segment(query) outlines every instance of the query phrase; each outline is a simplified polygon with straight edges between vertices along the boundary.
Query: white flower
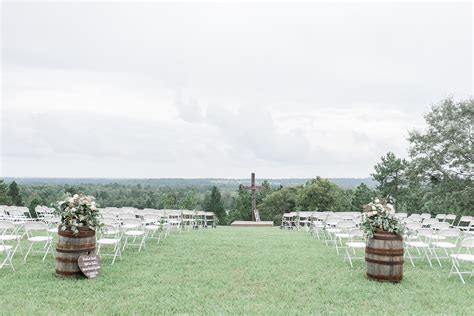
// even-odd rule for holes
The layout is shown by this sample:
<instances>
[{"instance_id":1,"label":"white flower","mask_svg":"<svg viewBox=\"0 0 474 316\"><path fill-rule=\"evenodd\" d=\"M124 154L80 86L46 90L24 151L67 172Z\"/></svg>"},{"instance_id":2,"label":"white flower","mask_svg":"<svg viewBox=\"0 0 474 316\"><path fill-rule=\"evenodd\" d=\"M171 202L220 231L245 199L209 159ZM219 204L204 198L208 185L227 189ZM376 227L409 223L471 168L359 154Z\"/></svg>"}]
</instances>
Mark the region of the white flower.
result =
<instances>
[{"instance_id":1,"label":"white flower","mask_svg":"<svg viewBox=\"0 0 474 316\"><path fill-rule=\"evenodd\" d=\"M376 203L380 203L380 201L377 197L374 201Z\"/></svg>"}]
</instances>

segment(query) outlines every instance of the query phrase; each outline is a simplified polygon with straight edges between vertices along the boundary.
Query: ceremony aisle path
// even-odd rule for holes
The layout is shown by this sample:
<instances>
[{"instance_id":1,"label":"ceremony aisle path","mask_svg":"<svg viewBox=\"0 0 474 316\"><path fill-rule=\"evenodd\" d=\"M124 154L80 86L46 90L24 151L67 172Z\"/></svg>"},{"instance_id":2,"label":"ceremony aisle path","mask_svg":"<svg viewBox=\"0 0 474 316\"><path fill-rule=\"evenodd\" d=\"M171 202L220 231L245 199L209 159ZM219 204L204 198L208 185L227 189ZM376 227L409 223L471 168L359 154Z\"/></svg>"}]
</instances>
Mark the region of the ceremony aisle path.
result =
<instances>
[{"instance_id":1,"label":"ceremony aisle path","mask_svg":"<svg viewBox=\"0 0 474 316\"><path fill-rule=\"evenodd\" d=\"M356 314L397 314L404 313L427 314L469 314L473 307L472 294L474 290L473 278L465 286L456 278L447 279L448 264L442 269L422 265L412 268L406 265L405 280L399 285L377 283L366 279L362 261L356 263L356 268L352 269L330 248L303 232L286 231L275 228L251 228L217 227L219 228L171 234L163 243L156 247L150 240L145 251L125 250L122 261L110 266L110 257L104 260L102 272L98 279L63 280L54 276L54 259L50 257L43 263L40 256L31 256L25 264L18 254L14 261L17 271L13 272L8 267L0 270L0 314L25 314L179 314L310 314L333 313Z\"/></svg>"}]
</instances>

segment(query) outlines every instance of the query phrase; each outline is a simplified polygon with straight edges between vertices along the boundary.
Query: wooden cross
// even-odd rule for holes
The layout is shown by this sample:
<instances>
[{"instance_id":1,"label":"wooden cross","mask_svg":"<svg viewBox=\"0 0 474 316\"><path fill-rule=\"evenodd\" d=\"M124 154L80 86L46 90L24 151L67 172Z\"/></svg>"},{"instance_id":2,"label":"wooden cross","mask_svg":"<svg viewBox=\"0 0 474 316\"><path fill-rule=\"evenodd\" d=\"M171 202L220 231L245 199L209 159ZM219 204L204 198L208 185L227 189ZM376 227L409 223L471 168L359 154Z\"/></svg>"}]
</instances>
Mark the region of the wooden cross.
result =
<instances>
[{"instance_id":1,"label":"wooden cross","mask_svg":"<svg viewBox=\"0 0 474 316\"><path fill-rule=\"evenodd\" d=\"M251 197L252 217L252 221L256 221L259 222L260 218L259 213L256 206L256 191L262 188L261 186L256 186L255 179L255 173L251 173L251 186L242 186L243 188L252 190L251 191Z\"/></svg>"}]
</instances>

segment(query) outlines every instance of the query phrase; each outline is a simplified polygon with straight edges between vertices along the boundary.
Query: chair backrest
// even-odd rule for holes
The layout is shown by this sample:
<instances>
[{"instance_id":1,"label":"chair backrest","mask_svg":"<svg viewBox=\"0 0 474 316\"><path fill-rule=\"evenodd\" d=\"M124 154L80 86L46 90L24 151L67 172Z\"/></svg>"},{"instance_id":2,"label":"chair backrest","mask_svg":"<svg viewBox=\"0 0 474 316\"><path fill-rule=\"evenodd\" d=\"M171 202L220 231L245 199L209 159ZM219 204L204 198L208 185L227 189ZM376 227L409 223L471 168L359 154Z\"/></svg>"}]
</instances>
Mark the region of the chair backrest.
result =
<instances>
[{"instance_id":1,"label":"chair backrest","mask_svg":"<svg viewBox=\"0 0 474 316\"><path fill-rule=\"evenodd\" d=\"M142 226L142 221L139 219L123 219L123 221L122 222L125 228L126 229L141 228Z\"/></svg>"},{"instance_id":2,"label":"chair backrest","mask_svg":"<svg viewBox=\"0 0 474 316\"><path fill-rule=\"evenodd\" d=\"M160 223L161 221L162 216L161 216L157 214L145 214L143 217L146 222L151 223Z\"/></svg>"},{"instance_id":3,"label":"chair backrest","mask_svg":"<svg viewBox=\"0 0 474 316\"><path fill-rule=\"evenodd\" d=\"M122 213L124 214L119 214L117 217L122 220L127 219L136 219L136 216L134 214L128 213Z\"/></svg>"},{"instance_id":4,"label":"chair backrest","mask_svg":"<svg viewBox=\"0 0 474 316\"><path fill-rule=\"evenodd\" d=\"M455 228L450 228L446 229L443 229L438 232L438 236L442 236L448 238L456 238L456 239L460 237L460 230L459 230Z\"/></svg>"},{"instance_id":5,"label":"chair backrest","mask_svg":"<svg viewBox=\"0 0 474 316\"><path fill-rule=\"evenodd\" d=\"M421 216L423 219L427 219L431 218L431 214L429 213L422 213Z\"/></svg>"},{"instance_id":6,"label":"chair backrest","mask_svg":"<svg viewBox=\"0 0 474 316\"><path fill-rule=\"evenodd\" d=\"M356 227L356 223L354 221L350 220L343 220L345 221L341 221L336 224L336 227L346 231L348 231L348 230Z\"/></svg>"},{"instance_id":7,"label":"chair backrest","mask_svg":"<svg viewBox=\"0 0 474 316\"><path fill-rule=\"evenodd\" d=\"M441 221L444 221L446 217L446 214L438 214L434 217L437 219Z\"/></svg>"},{"instance_id":8,"label":"chair backrest","mask_svg":"<svg viewBox=\"0 0 474 316\"><path fill-rule=\"evenodd\" d=\"M422 224L417 222L411 222L413 223L408 223L407 222L406 227L408 230L413 230L411 231L417 230L422 228Z\"/></svg>"},{"instance_id":9,"label":"chair backrest","mask_svg":"<svg viewBox=\"0 0 474 316\"><path fill-rule=\"evenodd\" d=\"M447 214L445 220L446 221L448 221L452 223L455 221L456 217L456 215L454 214Z\"/></svg>"},{"instance_id":10,"label":"chair backrest","mask_svg":"<svg viewBox=\"0 0 474 316\"><path fill-rule=\"evenodd\" d=\"M429 227L433 224L439 223L439 220L435 218L428 218L426 219L422 222L423 227L424 226Z\"/></svg>"},{"instance_id":11,"label":"chair backrest","mask_svg":"<svg viewBox=\"0 0 474 316\"><path fill-rule=\"evenodd\" d=\"M408 214L406 213L395 213L394 216L400 219L405 218L409 217L408 216Z\"/></svg>"},{"instance_id":12,"label":"chair backrest","mask_svg":"<svg viewBox=\"0 0 474 316\"><path fill-rule=\"evenodd\" d=\"M113 218L102 218L101 222L103 222L101 223L107 226L118 226L119 223L118 223L117 219Z\"/></svg>"},{"instance_id":13,"label":"chair backrest","mask_svg":"<svg viewBox=\"0 0 474 316\"><path fill-rule=\"evenodd\" d=\"M431 238L433 234L434 233L432 229L428 228L419 228L421 229L417 229L418 236L426 237L427 238Z\"/></svg>"},{"instance_id":14,"label":"chair backrest","mask_svg":"<svg viewBox=\"0 0 474 316\"><path fill-rule=\"evenodd\" d=\"M120 235L120 228L119 230L116 226L110 225L105 225L102 229L101 234L100 232L101 237L111 237L118 238Z\"/></svg>"},{"instance_id":15,"label":"chair backrest","mask_svg":"<svg viewBox=\"0 0 474 316\"><path fill-rule=\"evenodd\" d=\"M450 228L450 224L447 222L438 222L440 223L435 223L430 226L433 230L439 230L446 229Z\"/></svg>"}]
</instances>

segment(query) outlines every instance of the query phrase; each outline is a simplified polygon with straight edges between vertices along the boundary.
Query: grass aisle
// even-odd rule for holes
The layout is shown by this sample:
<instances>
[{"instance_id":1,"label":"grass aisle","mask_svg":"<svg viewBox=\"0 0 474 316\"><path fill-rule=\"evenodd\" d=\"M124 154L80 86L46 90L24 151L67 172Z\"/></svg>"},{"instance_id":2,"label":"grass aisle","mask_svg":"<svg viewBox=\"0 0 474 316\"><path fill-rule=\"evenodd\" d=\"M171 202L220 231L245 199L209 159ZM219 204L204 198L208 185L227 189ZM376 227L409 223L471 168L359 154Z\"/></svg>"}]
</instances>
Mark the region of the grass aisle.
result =
<instances>
[{"instance_id":1,"label":"grass aisle","mask_svg":"<svg viewBox=\"0 0 474 316\"><path fill-rule=\"evenodd\" d=\"M105 259L100 277L95 280L63 280L53 276L54 260L49 257L44 263L39 256L31 256L25 265L17 255L14 262L17 271L13 273L8 267L0 270L0 314L168 314L172 313L205 314L318 314L323 313L366 314L469 314L474 308L473 298L474 278L464 285L456 278L447 279L448 267L431 269L425 264L413 269L407 265L403 283L396 285L368 281L365 277L362 261L357 263L358 268L352 269L332 250L303 232L283 231L277 228L240 228L221 227L217 228L172 235L157 247L149 241L149 246L142 254L132 250L125 251L123 261L110 266L110 258Z\"/></svg>"}]
</instances>

